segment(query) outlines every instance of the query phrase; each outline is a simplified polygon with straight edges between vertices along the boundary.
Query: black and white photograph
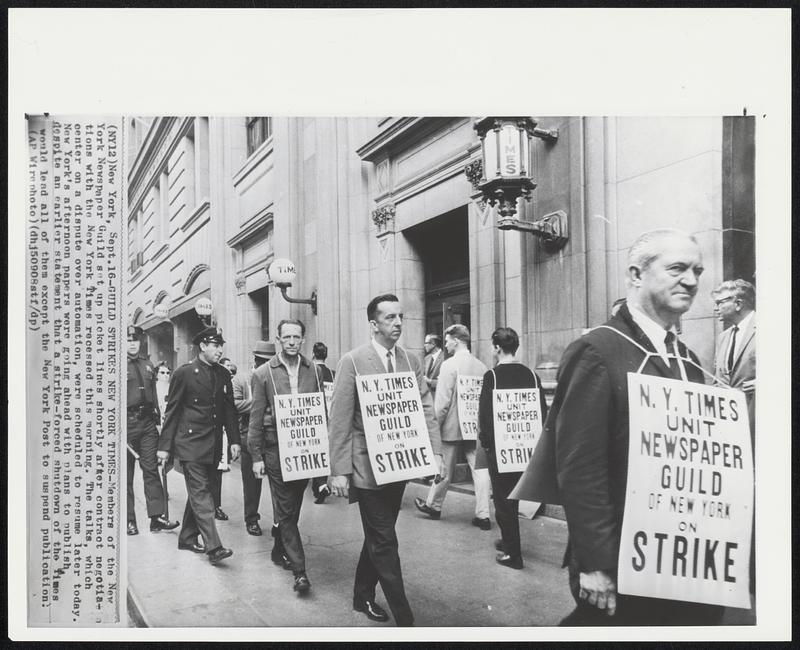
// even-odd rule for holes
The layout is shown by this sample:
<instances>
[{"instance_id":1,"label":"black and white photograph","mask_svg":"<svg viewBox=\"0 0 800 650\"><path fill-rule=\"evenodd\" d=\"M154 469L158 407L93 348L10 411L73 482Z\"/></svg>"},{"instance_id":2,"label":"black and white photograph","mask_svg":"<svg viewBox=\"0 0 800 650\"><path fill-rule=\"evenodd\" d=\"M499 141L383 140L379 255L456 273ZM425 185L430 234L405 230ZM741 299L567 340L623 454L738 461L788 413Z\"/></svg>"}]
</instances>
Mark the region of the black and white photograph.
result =
<instances>
[{"instance_id":1,"label":"black and white photograph","mask_svg":"<svg viewBox=\"0 0 800 650\"><path fill-rule=\"evenodd\" d=\"M766 10L650 10L406 10L94 11L94 25L143 43L135 25L151 25L153 98L137 96L143 70L120 54L132 78L65 102L30 81L8 111L23 144L10 152L11 210L27 215L9 228L9 340L26 378L10 388L10 452L27 461L12 469L28 496L8 511L26 526L9 531L9 589L16 589L9 638L49 640L62 627L75 639L260 640L268 627L275 640L490 640L786 639L791 601L788 574L790 445L788 359L775 353L788 344L789 237L788 76L730 91L729 68L697 43L680 57L706 66L683 76L649 50L653 80L628 60L625 80L608 70L604 88L583 54L536 45L525 62L502 54L515 29L533 39L558 14L580 35L598 18L642 48L659 12L667 29L695 37L717 17L783 45L789 13ZM283 71L273 87L254 62L198 48L217 20L252 36L256 23L284 34L269 46L225 35L243 54L284 52L299 76ZM406 27L422 19L430 53L362 63L345 36L364 28L372 46L382 26ZM451 72L454 53L433 36L448 22L482 35L472 70ZM180 20L197 31L180 62L187 72L179 78L157 54ZM15 10L20 35L75 15L65 11ZM716 97L700 81L718 67L728 95ZM536 70L558 65L582 73L567 81L550 71L539 81ZM713 45L738 62L728 33ZM293 56L291 33L304 35L307 51ZM425 59L438 69L440 89L419 66ZM420 80L394 78L397 69L417 70ZM343 63L325 64L332 42ZM485 29L508 21L506 33Z\"/></svg>"}]
</instances>

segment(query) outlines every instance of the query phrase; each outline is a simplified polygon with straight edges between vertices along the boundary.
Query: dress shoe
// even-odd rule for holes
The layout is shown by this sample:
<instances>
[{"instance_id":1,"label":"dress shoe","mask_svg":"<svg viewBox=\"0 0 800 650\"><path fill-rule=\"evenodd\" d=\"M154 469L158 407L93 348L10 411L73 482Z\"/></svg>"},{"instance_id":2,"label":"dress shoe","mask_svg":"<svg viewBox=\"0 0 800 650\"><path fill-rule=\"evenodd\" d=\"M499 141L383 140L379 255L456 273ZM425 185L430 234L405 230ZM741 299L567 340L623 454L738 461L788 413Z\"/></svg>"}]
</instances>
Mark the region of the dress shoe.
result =
<instances>
[{"instance_id":1,"label":"dress shoe","mask_svg":"<svg viewBox=\"0 0 800 650\"><path fill-rule=\"evenodd\" d=\"M510 555L506 553L502 553L496 557L496 562L501 565L511 568L516 569L523 569L523 563L522 558L518 556L516 557Z\"/></svg>"},{"instance_id":2,"label":"dress shoe","mask_svg":"<svg viewBox=\"0 0 800 650\"><path fill-rule=\"evenodd\" d=\"M439 520L441 516L441 512L434 509L427 505L424 499L417 497L414 499L414 503L417 509L421 512L428 515L432 519Z\"/></svg>"},{"instance_id":3,"label":"dress shoe","mask_svg":"<svg viewBox=\"0 0 800 650\"><path fill-rule=\"evenodd\" d=\"M318 495L315 499L315 504L323 504L328 496L330 495L330 490L327 485L324 485L319 488Z\"/></svg>"},{"instance_id":4,"label":"dress shoe","mask_svg":"<svg viewBox=\"0 0 800 650\"><path fill-rule=\"evenodd\" d=\"M188 543L179 542L178 546L179 550L187 550L191 551L195 553L205 553L206 550L204 546L195 541L196 542Z\"/></svg>"},{"instance_id":5,"label":"dress shoe","mask_svg":"<svg viewBox=\"0 0 800 650\"><path fill-rule=\"evenodd\" d=\"M209 552L208 555L209 560L212 565L217 565L223 560L233 555L233 550L221 546Z\"/></svg>"},{"instance_id":6,"label":"dress shoe","mask_svg":"<svg viewBox=\"0 0 800 650\"><path fill-rule=\"evenodd\" d=\"M155 517L150 518L150 531L152 532L164 530L172 530L176 528L180 525L178 521L171 521L162 515Z\"/></svg>"},{"instance_id":7,"label":"dress shoe","mask_svg":"<svg viewBox=\"0 0 800 650\"><path fill-rule=\"evenodd\" d=\"M474 517L471 522L473 526L479 527L480 529L485 531L491 529L491 523L489 518L482 518Z\"/></svg>"},{"instance_id":8,"label":"dress shoe","mask_svg":"<svg viewBox=\"0 0 800 650\"><path fill-rule=\"evenodd\" d=\"M128 522L127 525L127 535L138 535L139 533L137 525L135 522Z\"/></svg>"},{"instance_id":9,"label":"dress shoe","mask_svg":"<svg viewBox=\"0 0 800 650\"><path fill-rule=\"evenodd\" d=\"M499 538L494 542L495 549L504 553L505 551L504 545L502 540L503 539Z\"/></svg>"},{"instance_id":10,"label":"dress shoe","mask_svg":"<svg viewBox=\"0 0 800 650\"><path fill-rule=\"evenodd\" d=\"M308 592L311 586L310 582L305 573L300 573L295 576L293 589L298 592L302 594Z\"/></svg>"},{"instance_id":11,"label":"dress shoe","mask_svg":"<svg viewBox=\"0 0 800 650\"><path fill-rule=\"evenodd\" d=\"M222 507L216 507L215 510L215 519L223 521L227 521L229 518L227 514L220 508Z\"/></svg>"},{"instance_id":12,"label":"dress shoe","mask_svg":"<svg viewBox=\"0 0 800 650\"><path fill-rule=\"evenodd\" d=\"M249 534L255 536L262 536L262 529L257 521L253 521L246 524L246 529Z\"/></svg>"},{"instance_id":13,"label":"dress shoe","mask_svg":"<svg viewBox=\"0 0 800 650\"><path fill-rule=\"evenodd\" d=\"M379 622L386 622L389 618L388 614L383 608L373 601L353 599L353 609L363 613L371 620Z\"/></svg>"}]
</instances>

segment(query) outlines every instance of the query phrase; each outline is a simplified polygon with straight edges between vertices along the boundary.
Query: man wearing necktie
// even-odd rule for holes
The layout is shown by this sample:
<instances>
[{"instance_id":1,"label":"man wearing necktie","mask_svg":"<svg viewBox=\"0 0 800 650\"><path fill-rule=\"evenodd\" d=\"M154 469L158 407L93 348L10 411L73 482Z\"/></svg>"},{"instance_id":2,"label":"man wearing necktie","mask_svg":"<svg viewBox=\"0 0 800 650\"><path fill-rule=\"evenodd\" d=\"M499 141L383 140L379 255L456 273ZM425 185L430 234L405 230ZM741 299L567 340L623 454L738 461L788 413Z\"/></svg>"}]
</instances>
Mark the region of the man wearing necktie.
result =
<instances>
[{"instance_id":1,"label":"man wearing necktie","mask_svg":"<svg viewBox=\"0 0 800 650\"><path fill-rule=\"evenodd\" d=\"M557 387L539 444L516 489L515 497L565 506L569 537L564 561L569 570L569 585L577 605L575 610L562 621L561 625L709 625L719 623L723 608L686 601L659 599L617 594L617 567L627 483L629 436L627 373L639 371L651 375L701 383L705 382L696 357L674 335L680 316L690 310L703 268L700 247L694 237L682 231L663 229L642 233L629 250L626 273L628 291L626 304L602 327L591 330L566 348L559 369Z\"/></svg>"},{"instance_id":2,"label":"man wearing necktie","mask_svg":"<svg viewBox=\"0 0 800 650\"><path fill-rule=\"evenodd\" d=\"M719 340L716 354L715 375L723 383L741 390L745 393L750 424L751 440L754 444L755 418L755 381L756 347L755 333L756 327L755 298L755 288L751 283L741 279L730 281L723 281L712 294L715 306L714 312L724 329Z\"/></svg>"},{"instance_id":3,"label":"man wearing necktie","mask_svg":"<svg viewBox=\"0 0 800 650\"><path fill-rule=\"evenodd\" d=\"M405 487L406 480L378 486L370 463L356 384L358 375L391 373L411 371L415 374L438 474L442 471L440 432L434 413L432 398L419 359L396 344L402 333L403 312L397 296L385 293L372 299L366 309L372 336L371 342L342 356L336 371L336 385L330 410L329 431L331 466L329 481L333 495L349 497L351 503L358 501L364 534L364 540L355 574L353 608L375 621L388 621L388 614L375 601L376 587L379 583L398 626L413 626L414 618L405 593L395 527Z\"/></svg>"},{"instance_id":4,"label":"man wearing necktie","mask_svg":"<svg viewBox=\"0 0 800 650\"><path fill-rule=\"evenodd\" d=\"M442 351L442 344L441 337L435 334L426 334L424 344L425 355L424 359L425 379L434 399L437 387L441 366L444 359L444 355Z\"/></svg>"}]
</instances>

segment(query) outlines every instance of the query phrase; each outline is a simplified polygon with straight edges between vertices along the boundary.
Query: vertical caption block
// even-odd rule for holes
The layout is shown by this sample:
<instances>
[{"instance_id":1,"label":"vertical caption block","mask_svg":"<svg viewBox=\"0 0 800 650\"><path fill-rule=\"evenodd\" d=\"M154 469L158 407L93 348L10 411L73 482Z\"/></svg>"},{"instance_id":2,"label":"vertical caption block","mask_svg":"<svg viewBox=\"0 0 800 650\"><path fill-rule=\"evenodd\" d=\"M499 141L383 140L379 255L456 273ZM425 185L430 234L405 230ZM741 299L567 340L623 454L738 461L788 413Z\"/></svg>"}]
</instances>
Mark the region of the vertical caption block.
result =
<instances>
[{"instance_id":1,"label":"vertical caption block","mask_svg":"<svg viewBox=\"0 0 800 650\"><path fill-rule=\"evenodd\" d=\"M120 622L120 550L118 540L121 512L122 315L124 244L122 117L42 117L28 118L28 160L26 361L29 376L26 388L28 523L28 620L30 626L84 626Z\"/></svg>"}]
</instances>

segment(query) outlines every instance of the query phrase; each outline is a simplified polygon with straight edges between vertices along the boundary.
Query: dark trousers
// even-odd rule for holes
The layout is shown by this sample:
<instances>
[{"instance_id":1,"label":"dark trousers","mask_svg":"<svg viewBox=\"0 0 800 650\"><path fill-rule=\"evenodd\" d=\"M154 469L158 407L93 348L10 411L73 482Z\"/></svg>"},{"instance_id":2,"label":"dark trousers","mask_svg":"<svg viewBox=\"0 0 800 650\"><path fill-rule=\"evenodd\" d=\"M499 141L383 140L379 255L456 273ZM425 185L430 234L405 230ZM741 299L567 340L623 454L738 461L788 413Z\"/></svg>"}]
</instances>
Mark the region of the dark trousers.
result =
<instances>
[{"instance_id":1,"label":"dark trousers","mask_svg":"<svg viewBox=\"0 0 800 650\"><path fill-rule=\"evenodd\" d=\"M241 445L240 459L240 463L242 483L245 524L259 521L260 517L258 510L261 496L262 480L255 477L252 470L253 460L252 456L247 448L246 444Z\"/></svg>"},{"instance_id":2,"label":"dark trousers","mask_svg":"<svg viewBox=\"0 0 800 650\"><path fill-rule=\"evenodd\" d=\"M209 477L210 483L210 487L214 505L215 507L221 507L221 492L223 472L216 469L217 465L215 464Z\"/></svg>"},{"instance_id":3,"label":"dark trousers","mask_svg":"<svg viewBox=\"0 0 800 650\"><path fill-rule=\"evenodd\" d=\"M140 455L139 462L142 472L146 506L148 517L163 515L165 507L163 489L159 473L157 458L158 433L154 420L150 419L144 420L137 419L135 415L127 414L127 444ZM127 522L136 522L133 485L136 460L132 454L128 451L127 456Z\"/></svg>"},{"instance_id":4,"label":"dark trousers","mask_svg":"<svg viewBox=\"0 0 800 650\"><path fill-rule=\"evenodd\" d=\"M724 611L724 607L697 603L617 594L616 612L614 616L609 616L605 610L601 610L579 598L579 570L576 561L572 559L568 563L569 582L570 590L577 604L575 610L560 622L559 626L647 626L718 625Z\"/></svg>"},{"instance_id":5,"label":"dark trousers","mask_svg":"<svg viewBox=\"0 0 800 650\"><path fill-rule=\"evenodd\" d=\"M488 467L492 489L496 520L501 531L502 540L505 552L514 557L521 557L521 552L519 522L518 518L519 504L517 500L507 498L521 477L521 472L499 473L494 448L487 450Z\"/></svg>"},{"instance_id":6,"label":"dark trousers","mask_svg":"<svg viewBox=\"0 0 800 650\"><path fill-rule=\"evenodd\" d=\"M413 624L414 617L405 593L398 548L398 541L395 528L406 483L401 482L388 485L378 490L357 489L357 496L364 533L364 541L356 571L354 589L354 599L374 601L376 585L380 582L381 588L398 626Z\"/></svg>"},{"instance_id":7,"label":"dark trousers","mask_svg":"<svg viewBox=\"0 0 800 650\"><path fill-rule=\"evenodd\" d=\"M279 453L277 445L266 448L265 455L265 466L269 480L273 509L273 521L277 523L285 554L291 562L295 575L305 572L305 557L298 526L299 519L304 493L308 483L308 479L284 482L281 474Z\"/></svg>"},{"instance_id":8,"label":"dark trousers","mask_svg":"<svg viewBox=\"0 0 800 650\"><path fill-rule=\"evenodd\" d=\"M216 527L214 515L214 503L211 491L212 487L212 476L217 473L215 464L208 464L189 461L181 461L187 493L187 499L179 539L180 543L190 544L195 542L199 533L202 537L207 552L222 546Z\"/></svg>"}]
</instances>

